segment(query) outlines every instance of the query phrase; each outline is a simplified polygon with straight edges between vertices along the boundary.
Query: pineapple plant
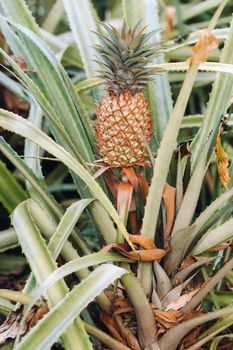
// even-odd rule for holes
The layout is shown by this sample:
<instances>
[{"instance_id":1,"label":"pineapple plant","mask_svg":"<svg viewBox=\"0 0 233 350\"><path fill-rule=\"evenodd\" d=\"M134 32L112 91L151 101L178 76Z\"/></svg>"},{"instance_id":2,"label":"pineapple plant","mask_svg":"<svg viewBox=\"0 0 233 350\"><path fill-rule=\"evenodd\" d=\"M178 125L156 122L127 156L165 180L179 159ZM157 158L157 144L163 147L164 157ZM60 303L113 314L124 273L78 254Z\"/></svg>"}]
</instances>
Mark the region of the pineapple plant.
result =
<instances>
[{"instance_id":1,"label":"pineapple plant","mask_svg":"<svg viewBox=\"0 0 233 350\"><path fill-rule=\"evenodd\" d=\"M225 11L220 24L228 23L233 4L226 1L221 2L214 15L208 10L209 22L203 21L202 11L206 11L206 7L176 2L176 8L166 7L163 1L140 1L122 0L125 21L120 32L107 22L100 24L90 1L65 0L64 5L77 46L63 47L60 42L67 37L40 31L24 0L0 1L1 10L5 16L0 18L1 31L9 48L1 50L3 69L0 76L5 88L20 96L28 105L28 120L8 110L0 109L1 134L5 129L20 136L0 138L0 151L8 166L10 161L17 171L12 173L0 162L0 199L11 216L11 225L0 231L0 250L2 261L20 262L29 265L32 277L25 268L24 280L28 280L20 292L17 284L0 291L0 314L8 316L0 328L0 347L19 350L42 350L54 347L67 350L183 350L208 349L223 341L223 348L232 348L232 336L228 331L233 324L232 311L233 260L232 255L232 166L230 160L233 153L231 143L225 141L231 137L232 117L233 21L230 27L214 31L225 5ZM159 40L158 5L168 22L163 50L158 56ZM119 16L121 1L115 1L110 12ZM187 74L170 76L164 72L186 70ZM211 90L208 105L203 98L206 94L207 87ZM98 93L104 96L93 113ZM217 72L217 76L205 75L202 70ZM188 27L193 34L179 36ZM224 47L222 51L215 50L220 40ZM50 162L50 174L46 176L47 168L45 162ZM75 189L71 196L67 193L67 187ZM26 139L22 158L22 137ZM93 164L101 167L95 174ZM207 27L196 34L195 28ZM172 103L170 85L173 93L174 107ZM68 168L71 176L64 178ZM208 2L208 8L217 6ZM92 59L97 51L97 60ZM87 79L82 80L84 71ZM188 17L183 14L188 9ZM116 27L120 27L118 17ZM64 278L72 273L72 278ZM216 62L207 62L213 58Z\"/></svg>"},{"instance_id":2,"label":"pineapple plant","mask_svg":"<svg viewBox=\"0 0 233 350\"><path fill-rule=\"evenodd\" d=\"M125 21L120 34L114 28L107 25L103 25L107 32L99 37L101 44L96 46L99 60L97 61L101 68L99 77L103 79L104 83L108 90L109 96L103 97L97 113L96 137L100 154L104 163L109 166L114 167L128 167L136 165L143 165L148 153L148 149L147 142L150 141L152 133L150 112L148 106L148 102L144 95L144 91L147 84L154 74L152 70L146 67L157 53L157 45L148 43L148 41L154 33L144 33L145 28L141 28L140 22L136 24L134 28L127 28Z\"/></svg>"}]
</instances>

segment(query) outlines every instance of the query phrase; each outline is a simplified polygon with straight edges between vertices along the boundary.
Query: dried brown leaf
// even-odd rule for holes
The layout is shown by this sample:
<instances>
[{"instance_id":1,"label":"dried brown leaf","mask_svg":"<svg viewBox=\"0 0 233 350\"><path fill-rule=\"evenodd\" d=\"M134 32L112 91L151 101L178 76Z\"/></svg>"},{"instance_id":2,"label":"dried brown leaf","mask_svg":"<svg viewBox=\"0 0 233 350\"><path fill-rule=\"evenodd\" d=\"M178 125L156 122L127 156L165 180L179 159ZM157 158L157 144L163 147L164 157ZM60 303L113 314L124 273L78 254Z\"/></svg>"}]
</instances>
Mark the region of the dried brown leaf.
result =
<instances>
[{"instance_id":1,"label":"dried brown leaf","mask_svg":"<svg viewBox=\"0 0 233 350\"><path fill-rule=\"evenodd\" d=\"M110 315L103 313L100 316L101 321L103 322L106 327L110 332L114 338L125 345L126 345L125 341L124 340L120 334L120 330L116 322Z\"/></svg>"},{"instance_id":2,"label":"dried brown leaf","mask_svg":"<svg viewBox=\"0 0 233 350\"><path fill-rule=\"evenodd\" d=\"M196 262L196 259L192 256L187 256L181 263L180 268L181 270L191 265Z\"/></svg>"},{"instance_id":3,"label":"dried brown leaf","mask_svg":"<svg viewBox=\"0 0 233 350\"><path fill-rule=\"evenodd\" d=\"M138 184L138 179L137 174L134 169L133 167L127 167L122 169L123 176L123 178L125 174L126 177L128 181L132 184L134 188L137 188Z\"/></svg>"},{"instance_id":4,"label":"dried brown leaf","mask_svg":"<svg viewBox=\"0 0 233 350\"><path fill-rule=\"evenodd\" d=\"M150 261L159 260L164 256L166 255L168 251L166 250L160 249L156 247L152 239L148 237L139 235L129 235L129 237L132 243L135 244L141 245L146 250L142 250L128 251L127 248L126 244L119 244L113 243L103 247L101 251L106 252L110 251L111 249L115 249L121 254L125 256L134 260L141 261Z\"/></svg>"},{"instance_id":5,"label":"dried brown leaf","mask_svg":"<svg viewBox=\"0 0 233 350\"><path fill-rule=\"evenodd\" d=\"M117 198L117 207L118 213L122 221L126 224L127 222L130 206L132 200L133 192L133 186L131 183L127 182L121 182L118 187Z\"/></svg>"},{"instance_id":6,"label":"dried brown leaf","mask_svg":"<svg viewBox=\"0 0 233 350\"><path fill-rule=\"evenodd\" d=\"M222 184L226 189L230 179L228 167L229 165L229 159L227 154L224 150L221 143L221 136L222 128L220 127L217 135L216 142L215 152L217 157L217 164L219 177Z\"/></svg>"},{"instance_id":7,"label":"dried brown leaf","mask_svg":"<svg viewBox=\"0 0 233 350\"><path fill-rule=\"evenodd\" d=\"M174 310L178 310L180 309L189 302L192 298L200 289L201 288L196 288L196 289L189 292L181 295L178 299L172 302L167 306L165 311Z\"/></svg>"},{"instance_id":8,"label":"dried brown leaf","mask_svg":"<svg viewBox=\"0 0 233 350\"><path fill-rule=\"evenodd\" d=\"M138 179L140 188L141 190L142 195L145 201L146 201L146 199L148 195L149 190L149 186L147 180L144 175L140 174L137 174Z\"/></svg>"},{"instance_id":9,"label":"dried brown leaf","mask_svg":"<svg viewBox=\"0 0 233 350\"><path fill-rule=\"evenodd\" d=\"M223 243L218 245L217 245L208 249L208 251L214 252L224 250L232 246L231 245L230 243Z\"/></svg>"},{"instance_id":10,"label":"dried brown leaf","mask_svg":"<svg viewBox=\"0 0 233 350\"><path fill-rule=\"evenodd\" d=\"M23 315L23 309L22 307L15 311L11 312L7 317L5 321L0 327L0 345L4 344L5 343L7 339L15 339L18 334L19 330L19 325ZM48 311L47 307L45 304L41 304L41 306L34 306L31 310L24 323L21 333L22 336L26 334Z\"/></svg>"},{"instance_id":11,"label":"dried brown leaf","mask_svg":"<svg viewBox=\"0 0 233 350\"><path fill-rule=\"evenodd\" d=\"M190 65L194 64L198 64L205 63L208 59L210 53L214 50L218 48L219 42L217 38L207 29L201 29L199 35L199 39L197 43L193 46L192 51L192 55L190 59L189 60Z\"/></svg>"},{"instance_id":12,"label":"dried brown leaf","mask_svg":"<svg viewBox=\"0 0 233 350\"><path fill-rule=\"evenodd\" d=\"M164 238L165 242L168 242L172 228L174 220L175 214L175 201L176 189L168 184L166 184L164 190L163 195L163 199L166 210L166 228L164 234Z\"/></svg>"},{"instance_id":13,"label":"dried brown leaf","mask_svg":"<svg viewBox=\"0 0 233 350\"><path fill-rule=\"evenodd\" d=\"M174 26L174 22L176 15L176 8L173 6L167 6L165 9L165 15L166 25L166 29L164 34L164 38L166 41L169 40L173 30Z\"/></svg>"}]
</instances>

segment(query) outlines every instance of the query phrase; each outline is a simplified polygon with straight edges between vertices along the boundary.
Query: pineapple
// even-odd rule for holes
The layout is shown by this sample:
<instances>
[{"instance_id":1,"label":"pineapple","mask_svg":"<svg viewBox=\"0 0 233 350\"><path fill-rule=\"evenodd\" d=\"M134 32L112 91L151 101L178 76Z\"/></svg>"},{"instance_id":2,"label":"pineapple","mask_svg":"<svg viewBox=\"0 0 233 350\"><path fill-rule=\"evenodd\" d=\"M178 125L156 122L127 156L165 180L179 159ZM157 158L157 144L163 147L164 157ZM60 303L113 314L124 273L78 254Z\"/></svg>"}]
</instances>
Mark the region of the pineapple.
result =
<instances>
[{"instance_id":1,"label":"pineapple","mask_svg":"<svg viewBox=\"0 0 233 350\"><path fill-rule=\"evenodd\" d=\"M147 43L155 31L145 34L145 27L141 29L141 24L139 21L133 29L129 29L124 22L122 29L120 33L110 25L102 24L106 32L99 37L100 44L95 47L98 53L98 58L97 62L101 68L99 76L103 79L108 90L108 97L103 97L97 112L96 139L98 144L99 152L102 157L101 161L108 166L115 167L129 167L135 165L143 165L148 155L148 143L152 137L151 118L148 103L144 95L144 90L148 82L153 79L154 72L148 68L146 66L158 52L156 45Z\"/></svg>"}]
</instances>

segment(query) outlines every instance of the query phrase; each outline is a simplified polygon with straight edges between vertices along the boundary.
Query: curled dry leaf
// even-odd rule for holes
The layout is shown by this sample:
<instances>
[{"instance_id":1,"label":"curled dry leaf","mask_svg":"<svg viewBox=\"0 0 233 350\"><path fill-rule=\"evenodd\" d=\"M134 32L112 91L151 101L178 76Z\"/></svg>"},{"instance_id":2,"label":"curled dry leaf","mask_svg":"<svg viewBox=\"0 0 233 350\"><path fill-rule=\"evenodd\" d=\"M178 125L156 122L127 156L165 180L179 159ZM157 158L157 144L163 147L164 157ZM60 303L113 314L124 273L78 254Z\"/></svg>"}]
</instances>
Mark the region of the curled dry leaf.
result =
<instances>
[{"instance_id":1,"label":"curled dry leaf","mask_svg":"<svg viewBox=\"0 0 233 350\"><path fill-rule=\"evenodd\" d=\"M174 310L166 311L159 310L155 308L152 305L154 316L155 314L156 321L160 323L161 325L167 329L168 329L172 328L175 324L179 323L183 318L183 314L182 312L177 310L175 312Z\"/></svg>"},{"instance_id":2,"label":"curled dry leaf","mask_svg":"<svg viewBox=\"0 0 233 350\"><path fill-rule=\"evenodd\" d=\"M104 252L108 252L112 249L116 249L118 253L122 254L124 256L137 261L150 261L159 260L168 253L167 252L167 251L162 249L156 248L156 247L152 249L143 250L127 251L124 244L110 244L106 246L100 251Z\"/></svg>"},{"instance_id":3,"label":"curled dry leaf","mask_svg":"<svg viewBox=\"0 0 233 350\"><path fill-rule=\"evenodd\" d=\"M174 26L174 22L176 15L176 8L173 6L167 6L165 9L165 15L166 25L166 29L164 34L164 38L165 40L169 40L173 30Z\"/></svg>"},{"instance_id":4,"label":"curled dry leaf","mask_svg":"<svg viewBox=\"0 0 233 350\"><path fill-rule=\"evenodd\" d=\"M180 268L180 270L182 270L187 267L191 265L196 262L196 261L195 257L191 256L187 256L181 263Z\"/></svg>"},{"instance_id":5,"label":"curled dry leaf","mask_svg":"<svg viewBox=\"0 0 233 350\"><path fill-rule=\"evenodd\" d=\"M121 254L133 260L142 261L150 261L159 260L164 256L166 255L168 251L166 250L160 249L155 246L154 241L150 238L145 236L137 235L129 235L130 240L133 244L137 244L143 247L146 250L142 250L128 251L127 248L128 248L126 244L115 244L115 243L107 245L108 246L103 247L101 251L106 252L110 251L112 248L115 249Z\"/></svg>"},{"instance_id":6,"label":"curled dry leaf","mask_svg":"<svg viewBox=\"0 0 233 350\"><path fill-rule=\"evenodd\" d=\"M5 321L0 327L0 345L1 345L5 343L7 339L15 339L18 333L19 329L19 323L22 316L22 309L20 309L15 312L11 312L7 317ZM22 335L24 335L26 333L27 329L27 327L25 323L24 326L22 330Z\"/></svg>"},{"instance_id":7,"label":"curled dry leaf","mask_svg":"<svg viewBox=\"0 0 233 350\"><path fill-rule=\"evenodd\" d=\"M5 343L7 339L14 339L17 337L19 330L19 325L23 315L23 307L20 307L19 309L10 313L7 317L5 321L0 327L0 345L4 344ZM48 311L48 310L45 304L40 305L42 306L34 306L31 310L24 323L21 333L22 336L26 334Z\"/></svg>"},{"instance_id":8,"label":"curled dry leaf","mask_svg":"<svg viewBox=\"0 0 233 350\"><path fill-rule=\"evenodd\" d=\"M196 288L196 289L182 295L176 300L172 302L167 306L165 311L174 310L178 310L180 309L189 302L192 298L200 289L201 288Z\"/></svg>"},{"instance_id":9,"label":"curled dry leaf","mask_svg":"<svg viewBox=\"0 0 233 350\"><path fill-rule=\"evenodd\" d=\"M222 127L220 127L217 135L216 142L215 152L217 157L217 164L219 177L222 184L226 189L230 179L228 167L229 165L228 155L227 154L224 150L221 144L221 137Z\"/></svg>"},{"instance_id":10,"label":"curled dry leaf","mask_svg":"<svg viewBox=\"0 0 233 350\"><path fill-rule=\"evenodd\" d=\"M232 244L228 243L224 243L217 245L208 249L208 251L213 252L224 250L230 247L232 247Z\"/></svg>"},{"instance_id":11,"label":"curled dry leaf","mask_svg":"<svg viewBox=\"0 0 233 350\"><path fill-rule=\"evenodd\" d=\"M156 248L156 247L153 240L149 237L144 236L140 235L129 235L130 239L133 242L131 243L137 244L141 246L145 249L152 249Z\"/></svg>"},{"instance_id":12,"label":"curled dry leaf","mask_svg":"<svg viewBox=\"0 0 233 350\"><path fill-rule=\"evenodd\" d=\"M101 321L103 322L106 327L110 332L114 338L123 344L126 345L125 341L124 340L120 334L120 330L115 320L109 315L105 313L102 313L100 316Z\"/></svg>"},{"instance_id":13,"label":"curled dry leaf","mask_svg":"<svg viewBox=\"0 0 233 350\"><path fill-rule=\"evenodd\" d=\"M218 48L219 42L217 38L207 29L202 29L204 30L200 30L198 42L193 46L192 51L192 55L190 59L189 60L190 65L194 64L198 64L205 63L208 59L210 53L214 50Z\"/></svg>"},{"instance_id":14,"label":"curled dry leaf","mask_svg":"<svg viewBox=\"0 0 233 350\"><path fill-rule=\"evenodd\" d=\"M166 247L169 239L173 224L175 215L175 201L176 189L168 184L166 184L164 190L163 195L163 199L166 210L166 228L164 234L165 245Z\"/></svg>"}]
</instances>

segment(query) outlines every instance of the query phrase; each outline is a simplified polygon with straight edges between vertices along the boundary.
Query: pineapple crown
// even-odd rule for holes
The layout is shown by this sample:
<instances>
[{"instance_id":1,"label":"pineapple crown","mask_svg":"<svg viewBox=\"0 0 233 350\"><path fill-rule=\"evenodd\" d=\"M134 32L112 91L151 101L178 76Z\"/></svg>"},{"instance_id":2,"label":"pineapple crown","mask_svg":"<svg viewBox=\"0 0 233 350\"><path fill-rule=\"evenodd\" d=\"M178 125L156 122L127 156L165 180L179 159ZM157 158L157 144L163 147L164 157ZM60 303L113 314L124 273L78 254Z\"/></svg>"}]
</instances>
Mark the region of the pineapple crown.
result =
<instances>
[{"instance_id":1,"label":"pineapple crown","mask_svg":"<svg viewBox=\"0 0 233 350\"><path fill-rule=\"evenodd\" d=\"M119 32L109 24L101 23L101 25L104 29L104 33L98 34L100 44L94 46L98 54L98 60L94 60L100 65L101 69L98 73L100 78L104 79L106 85L110 93L115 94L119 94L125 91L133 91L133 92L144 89L147 83L153 79L154 71L146 67L147 64L152 61L152 59L158 55L159 48L158 44L150 43L149 40L157 31L155 30L145 34L146 27L141 27L141 20L132 29L127 26L124 20L121 32Z\"/></svg>"}]
</instances>

